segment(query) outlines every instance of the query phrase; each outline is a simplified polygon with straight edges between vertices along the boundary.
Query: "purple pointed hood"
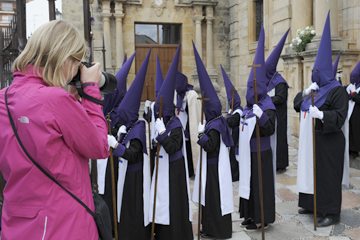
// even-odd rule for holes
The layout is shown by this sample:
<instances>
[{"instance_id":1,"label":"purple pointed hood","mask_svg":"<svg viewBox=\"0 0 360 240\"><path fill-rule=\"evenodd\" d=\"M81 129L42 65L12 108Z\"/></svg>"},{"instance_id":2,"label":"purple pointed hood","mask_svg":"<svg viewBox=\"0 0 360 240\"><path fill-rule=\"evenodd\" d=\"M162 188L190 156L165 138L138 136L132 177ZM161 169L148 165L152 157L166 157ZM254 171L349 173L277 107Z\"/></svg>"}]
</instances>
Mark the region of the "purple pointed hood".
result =
<instances>
[{"instance_id":1,"label":"purple pointed hood","mask_svg":"<svg viewBox=\"0 0 360 240\"><path fill-rule=\"evenodd\" d=\"M193 42L193 46L196 64L201 92L202 97L208 98L207 99L204 103L204 110L206 121L208 121L221 115L222 106L214 87L203 63L199 55L194 43Z\"/></svg>"},{"instance_id":2,"label":"purple pointed hood","mask_svg":"<svg viewBox=\"0 0 360 240\"><path fill-rule=\"evenodd\" d=\"M125 126L129 127L138 120L138 114L140 106L141 97L145 79L149 60L150 56L151 50L149 50L146 57L141 66L133 81L131 86L125 95L119 106L115 109L113 118L112 123L114 127L118 123Z\"/></svg>"},{"instance_id":3,"label":"purple pointed hood","mask_svg":"<svg viewBox=\"0 0 360 240\"><path fill-rule=\"evenodd\" d=\"M340 53L339 53L336 58L332 66L333 73L333 77L336 78L337 68L338 70L338 65L340 57Z\"/></svg>"},{"instance_id":4,"label":"purple pointed hood","mask_svg":"<svg viewBox=\"0 0 360 240\"><path fill-rule=\"evenodd\" d=\"M271 79L276 72L277 65L282 51L287 37L290 29L288 29L282 37L276 46L266 60L265 64L266 68L266 74L269 80L270 79Z\"/></svg>"},{"instance_id":5,"label":"purple pointed hood","mask_svg":"<svg viewBox=\"0 0 360 240\"><path fill-rule=\"evenodd\" d=\"M242 110L241 104L241 100L239 95L232 83L224 69L222 65L220 65L222 73L224 84L226 91L227 99L230 109L232 106L232 101L234 101L234 106L232 110L240 109Z\"/></svg>"},{"instance_id":6,"label":"purple pointed hood","mask_svg":"<svg viewBox=\"0 0 360 240\"><path fill-rule=\"evenodd\" d=\"M270 109L276 109L271 99L267 94L267 86L268 80L266 76L266 71L264 55L264 47L265 35L263 27L261 27L258 43L253 63L261 66L256 68L256 84L257 88L258 104L260 108L264 111ZM252 117L252 107L255 103L254 82L254 70L252 67L247 83L247 89L246 96L247 104L244 113L248 117Z\"/></svg>"},{"instance_id":7,"label":"purple pointed hood","mask_svg":"<svg viewBox=\"0 0 360 240\"><path fill-rule=\"evenodd\" d=\"M126 84L127 76L131 67L133 60L135 56L135 52L129 60L123 62L122 66L116 74L115 76L117 80L117 87L113 93L108 94L104 95L104 103L103 112L105 116L109 113L115 108L116 108L123 98L126 92Z\"/></svg>"},{"instance_id":8,"label":"purple pointed hood","mask_svg":"<svg viewBox=\"0 0 360 240\"><path fill-rule=\"evenodd\" d=\"M119 91L119 95L122 99L123 98L126 92L126 88L127 78L129 72L136 53L133 53L131 57L127 60L123 64L121 68L116 74L115 76L117 80L117 88Z\"/></svg>"},{"instance_id":9,"label":"purple pointed hood","mask_svg":"<svg viewBox=\"0 0 360 240\"><path fill-rule=\"evenodd\" d=\"M319 87L319 89L315 96L314 105L319 108L323 105L326 99L327 95L332 89L341 85L335 78L333 73L332 58L331 38L330 17L330 11L329 11L326 19L318 51L313 68L312 73L312 82L316 82ZM307 111L311 103L311 98L309 95L303 102L301 106L301 111Z\"/></svg>"},{"instance_id":10,"label":"purple pointed hood","mask_svg":"<svg viewBox=\"0 0 360 240\"><path fill-rule=\"evenodd\" d=\"M172 117L175 113L174 104L173 105L174 99L175 88L176 80L176 74L178 70L178 66L181 47L182 46L179 46L176 51L176 53L170 66L165 79L158 93L155 104L155 112L157 117L159 112L160 106L160 100L162 96L163 108L163 115L165 122Z\"/></svg>"},{"instance_id":11,"label":"purple pointed hood","mask_svg":"<svg viewBox=\"0 0 360 240\"><path fill-rule=\"evenodd\" d=\"M159 57L157 55L156 60L156 73L155 90L155 97L157 97L162 85L164 80L163 77L163 76L160 63Z\"/></svg>"},{"instance_id":12,"label":"purple pointed hood","mask_svg":"<svg viewBox=\"0 0 360 240\"><path fill-rule=\"evenodd\" d=\"M188 83L188 78L183 73L179 72L177 72L176 77L176 85L175 87L177 95L176 106L177 110L181 110L183 100L187 91L193 89L193 86L189 84Z\"/></svg>"},{"instance_id":13,"label":"purple pointed hood","mask_svg":"<svg viewBox=\"0 0 360 240\"><path fill-rule=\"evenodd\" d=\"M356 87L356 88L360 87L360 60L355 66L350 75L350 83L354 84Z\"/></svg>"}]
</instances>

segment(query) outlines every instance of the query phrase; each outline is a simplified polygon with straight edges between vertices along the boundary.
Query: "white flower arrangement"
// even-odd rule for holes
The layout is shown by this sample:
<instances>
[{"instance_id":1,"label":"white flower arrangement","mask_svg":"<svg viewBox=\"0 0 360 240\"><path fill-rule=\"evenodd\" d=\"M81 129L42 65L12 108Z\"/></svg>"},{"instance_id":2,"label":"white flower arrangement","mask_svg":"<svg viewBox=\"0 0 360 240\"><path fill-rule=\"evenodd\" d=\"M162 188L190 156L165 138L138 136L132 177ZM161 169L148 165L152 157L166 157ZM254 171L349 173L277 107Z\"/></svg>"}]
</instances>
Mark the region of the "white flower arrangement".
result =
<instances>
[{"instance_id":1,"label":"white flower arrangement","mask_svg":"<svg viewBox=\"0 0 360 240\"><path fill-rule=\"evenodd\" d=\"M297 52L301 52L305 50L306 45L311 42L311 41L316 34L315 30L314 30L313 26L307 26L303 29L297 29L296 34L297 32L297 34L296 38L292 39L290 46L293 50Z\"/></svg>"}]
</instances>

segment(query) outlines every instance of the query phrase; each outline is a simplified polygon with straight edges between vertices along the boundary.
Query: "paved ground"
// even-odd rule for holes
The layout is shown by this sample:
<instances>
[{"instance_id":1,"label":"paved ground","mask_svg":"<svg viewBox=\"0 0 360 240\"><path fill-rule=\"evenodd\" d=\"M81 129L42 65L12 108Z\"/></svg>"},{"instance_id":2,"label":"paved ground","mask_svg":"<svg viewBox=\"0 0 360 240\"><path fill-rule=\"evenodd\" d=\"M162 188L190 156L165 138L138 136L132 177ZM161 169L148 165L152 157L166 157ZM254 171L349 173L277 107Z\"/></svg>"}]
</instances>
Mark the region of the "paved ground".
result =
<instances>
[{"instance_id":1,"label":"paved ground","mask_svg":"<svg viewBox=\"0 0 360 240\"><path fill-rule=\"evenodd\" d=\"M289 148L290 160L290 165L287 171L281 174L277 174L276 179L276 221L265 231L265 238L268 240L323 240L327 239L334 240L339 240L360 239L360 170L351 167L351 184L349 189L343 189L343 193L342 210L340 223L334 226L323 228L317 228L317 232L313 230L313 220L312 215L300 215L297 213L298 195L296 189L296 173L297 149ZM232 239L241 240L250 240L261 239L261 232L255 232L249 233L244 231L240 226L241 220L238 213L232 213L233 225L233 235ZM197 240L197 207L193 204L192 208L194 213L193 220L194 235ZM235 208L238 209L238 184L237 182L232 185L234 186ZM291 141L296 141L296 139L291 139ZM292 145L296 146L296 143Z\"/></svg>"}]
</instances>

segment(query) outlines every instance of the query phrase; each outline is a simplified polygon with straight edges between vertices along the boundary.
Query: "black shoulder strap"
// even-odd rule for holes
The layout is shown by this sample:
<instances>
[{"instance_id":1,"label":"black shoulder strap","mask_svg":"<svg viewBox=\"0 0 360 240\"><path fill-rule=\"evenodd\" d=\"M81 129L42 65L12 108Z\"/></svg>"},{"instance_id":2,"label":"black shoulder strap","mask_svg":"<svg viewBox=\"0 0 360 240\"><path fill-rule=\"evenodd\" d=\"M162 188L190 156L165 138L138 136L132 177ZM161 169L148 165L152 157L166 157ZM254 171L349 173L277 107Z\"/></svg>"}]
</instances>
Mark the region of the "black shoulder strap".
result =
<instances>
[{"instance_id":1,"label":"black shoulder strap","mask_svg":"<svg viewBox=\"0 0 360 240\"><path fill-rule=\"evenodd\" d=\"M15 124L11 115L8 105L7 93L9 89L9 87L8 87L5 92L5 103L9 119L14 133L19 144L26 155L39 170L66 192L77 201L80 205L84 207L88 213L94 217L95 213L83 202L76 196L71 192L68 190L63 186L51 175L36 162L30 155L24 146L20 138L16 129Z\"/></svg>"}]
</instances>

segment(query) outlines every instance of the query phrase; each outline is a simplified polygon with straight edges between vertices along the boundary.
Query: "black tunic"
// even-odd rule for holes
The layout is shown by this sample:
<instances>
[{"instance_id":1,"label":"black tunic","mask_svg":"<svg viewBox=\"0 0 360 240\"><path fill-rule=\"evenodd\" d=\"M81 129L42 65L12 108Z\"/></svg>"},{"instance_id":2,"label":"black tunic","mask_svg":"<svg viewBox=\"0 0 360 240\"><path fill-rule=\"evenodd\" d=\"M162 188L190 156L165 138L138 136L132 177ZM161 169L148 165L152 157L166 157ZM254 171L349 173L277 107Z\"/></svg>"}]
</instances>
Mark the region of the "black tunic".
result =
<instances>
[{"instance_id":1,"label":"black tunic","mask_svg":"<svg viewBox=\"0 0 360 240\"><path fill-rule=\"evenodd\" d=\"M289 164L288 152L287 129L287 105L288 91L288 87L286 83L279 83L275 88L275 96L271 97L272 101L276 108L277 130L276 160L276 169L285 169Z\"/></svg>"},{"instance_id":2,"label":"black tunic","mask_svg":"<svg viewBox=\"0 0 360 240\"><path fill-rule=\"evenodd\" d=\"M150 152L149 156L150 162L151 176L153 173L153 172L155 164L156 147L156 143L154 142L152 142L152 148L150 148ZM152 112L150 108L146 114L145 115L145 111L143 114L143 118L148 122L149 126L150 126L152 116ZM148 134L150 134L149 132Z\"/></svg>"},{"instance_id":3,"label":"black tunic","mask_svg":"<svg viewBox=\"0 0 360 240\"><path fill-rule=\"evenodd\" d=\"M206 181L205 198L205 207L202 207L202 232L203 232L215 238L224 239L231 238L232 234L232 221L231 214L227 214L223 216L221 212L220 191L219 184L218 165L218 161L214 164L209 164L208 160L207 169ZM212 159L216 158L218 160L219 156L220 144L220 135L218 131L211 129L207 134L209 139L202 148L207 152L207 159Z\"/></svg>"},{"instance_id":4,"label":"black tunic","mask_svg":"<svg viewBox=\"0 0 360 240\"><path fill-rule=\"evenodd\" d=\"M317 211L321 216L332 215L339 215L341 210L342 192L342 183L344 159L345 139L341 128L343 125L347 115L348 105L348 97L346 92L343 87L336 87L329 92L323 105L318 109L324 112L323 120L316 119L315 125L316 161L317 166L316 170L317 178ZM313 194L309 194L299 193L299 207L313 211ZM294 107L297 112L299 112L303 100L301 91L294 99Z\"/></svg>"},{"instance_id":5,"label":"black tunic","mask_svg":"<svg viewBox=\"0 0 360 240\"><path fill-rule=\"evenodd\" d=\"M169 191L170 225L166 225L156 224L155 235L156 240L193 240L192 224L189 220L189 205L186 182L185 161L184 157L180 157L182 158L169 162ZM170 155L175 153L183 148L183 133L182 128L174 128L171 132L161 143L165 151Z\"/></svg>"},{"instance_id":6,"label":"black tunic","mask_svg":"<svg viewBox=\"0 0 360 240\"><path fill-rule=\"evenodd\" d=\"M189 178L194 177L195 173L194 172L193 160L192 153L191 143L190 134L190 129L189 125L190 120L188 115L188 119L185 131L187 131L189 134L189 139L186 140L186 146L187 156L188 168ZM188 106L187 104L185 111L186 109L186 111L189 116Z\"/></svg>"},{"instance_id":7,"label":"black tunic","mask_svg":"<svg viewBox=\"0 0 360 240\"><path fill-rule=\"evenodd\" d=\"M145 240L150 239L151 225L144 227L143 186L143 169L142 167L135 171L127 171L124 184L121 212L120 222L118 225L119 239L124 240ZM135 164L142 166L143 162L143 150L141 142L137 139L133 139L123 155L122 158L128 160L128 169Z\"/></svg>"},{"instance_id":8,"label":"black tunic","mask_svg":"<svg viewBox=\"0 0 360 240\"><path fill-rule=\"evenodd\" d=\"M235 182L235 181L239 181L239 164L237 160L236 159L236 151L238 150L239 136L239 129L240 117L239 113L235 113L235 114L229 116L227 119L228 126L232 129L232 136L234 144L235 145L230 148L229 157L230 155L230 161L232 177L232 181Z\"/></svg>"},{"instance_id":9,"label":"black tunic","mask_svg":"<svg viewBox=\"0 0 360 240\"><path fill-rule=\"evenodd\" d=\"M267 224L275 222L275 200L274 177L272 156L272 152L271 148L261 152L262 173L263 189L264 218L264 223ZM250 193L249 200L244 199L240 197L240 217L253 219L257 223L261 223L260 201L259 192L258 169L258 165L257 152L251 151L251 166L250 189ZM266 114L268 116L268 120L260 127L260 137L269 137L274 133L275 129L275 116L276 114L274 110L267 110L262 114ZM256 139L256 133L255 128L251 138L252 139Z\"/></svg>"},{"instance_id":10,"label":"black tunic","mask_svg":"<svg viewBox=\"0 0 360 240\"><path fill-rule=\"evenodd\" d=\"M350 98L355 102L355 105L351 116L349 122L349 150L352 152L360 152L360 94L356 94Z\"/></svg>"}]
</instances>

